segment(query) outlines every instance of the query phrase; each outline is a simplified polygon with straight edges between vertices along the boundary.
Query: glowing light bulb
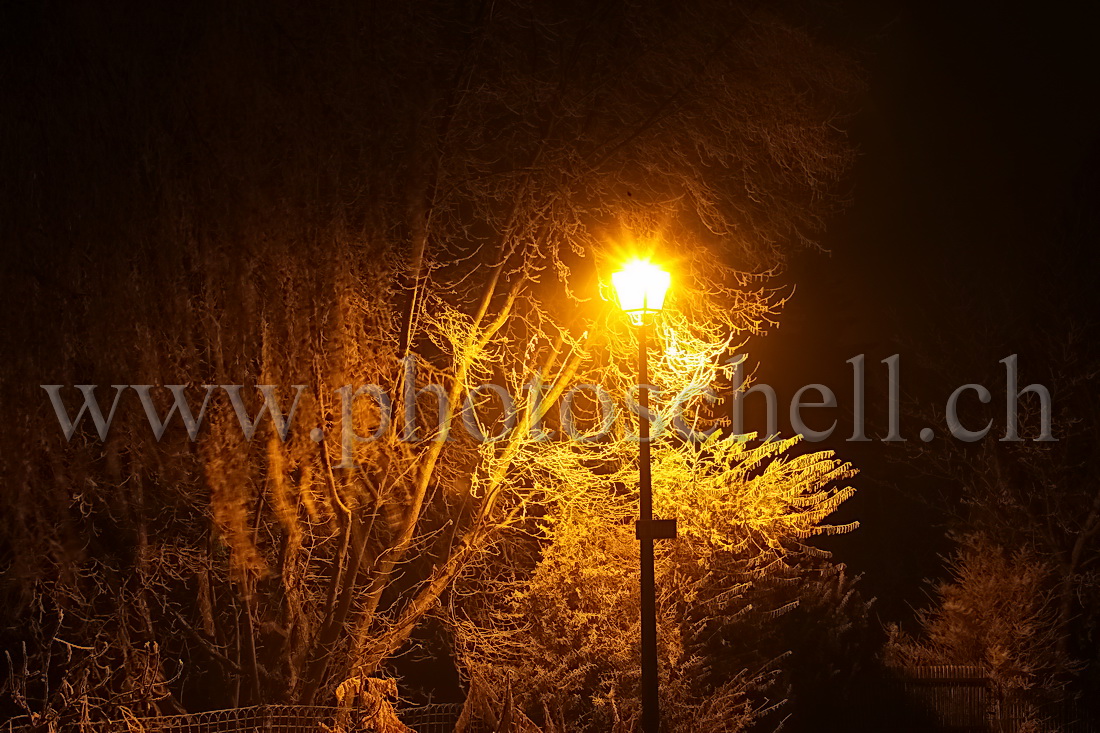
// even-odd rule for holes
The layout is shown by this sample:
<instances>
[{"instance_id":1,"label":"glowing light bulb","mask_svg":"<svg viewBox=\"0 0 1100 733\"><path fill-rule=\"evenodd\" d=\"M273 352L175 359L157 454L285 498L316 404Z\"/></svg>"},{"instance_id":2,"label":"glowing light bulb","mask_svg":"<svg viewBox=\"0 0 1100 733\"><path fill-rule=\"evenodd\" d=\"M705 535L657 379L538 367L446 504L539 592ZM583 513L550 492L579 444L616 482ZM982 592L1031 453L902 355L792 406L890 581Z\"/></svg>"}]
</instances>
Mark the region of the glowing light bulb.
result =
<instances>
[{"instance_id":1,"label":"glowing light bulb","mask_svg":"<svg viewBox=\"0 0 1100 733\"><path fill-rule=\"evenodd\" d=\"M671 282L671 277L668 272L647 260L635 259L626 263L621 270L612 275L612 282L617 294L620 308L627 313L636 325L642 325L646 315L658 312L662 309L665 296Z\"/></svg>"}]
</instances>

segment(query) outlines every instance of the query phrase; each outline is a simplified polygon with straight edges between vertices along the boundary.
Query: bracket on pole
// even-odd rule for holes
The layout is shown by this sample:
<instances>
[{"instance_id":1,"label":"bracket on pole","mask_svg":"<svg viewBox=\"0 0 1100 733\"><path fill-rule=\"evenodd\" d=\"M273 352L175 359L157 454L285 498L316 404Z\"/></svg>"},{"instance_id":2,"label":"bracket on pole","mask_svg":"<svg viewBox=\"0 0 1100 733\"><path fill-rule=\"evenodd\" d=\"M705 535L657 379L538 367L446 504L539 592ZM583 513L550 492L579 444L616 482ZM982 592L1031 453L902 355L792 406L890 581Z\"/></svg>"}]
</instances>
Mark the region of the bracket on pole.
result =
<instances>
[{"instance_id":1,"label":"bracket on pole","mask_svg":"<svg viewBox=\"0 0 1100 733\"><path fill-rule=\"evenodd\" d=\"M649 520L636 520L636 538L640 540L645 539L675 539L677 536L677 519L653 519Z\"/></svg>"}]
</instances>

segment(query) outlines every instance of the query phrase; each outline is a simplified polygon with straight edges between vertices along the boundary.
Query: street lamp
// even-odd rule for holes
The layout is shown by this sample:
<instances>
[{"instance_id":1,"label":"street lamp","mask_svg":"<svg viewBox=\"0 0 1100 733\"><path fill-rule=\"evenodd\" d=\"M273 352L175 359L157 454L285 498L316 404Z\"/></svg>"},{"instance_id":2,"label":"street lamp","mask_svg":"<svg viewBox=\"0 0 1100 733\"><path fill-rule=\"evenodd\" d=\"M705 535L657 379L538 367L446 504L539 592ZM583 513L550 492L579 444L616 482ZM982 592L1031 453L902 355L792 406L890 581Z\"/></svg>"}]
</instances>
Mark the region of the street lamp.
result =
<instances>
[{"instance_id":1,"label":"street lamp","mask_svg":"<svg viewBox=\"0 0 1100 733\"><path fill-rule=\"evenodd\" d=\"M658 733L660 725L654 560L654 540L676 537L676 520L654 520L652 509L651 462L650 451L647 339L648 322L661 310L671 279L669 273L648 261L632 260L611 277L620 305L638 328L639 350L639 432L640 453L639 470L639 492L640 496L639 519L636 524L636 536L640 543L640 554L642 693L642 733Z\"/></svg>"},{"instance_id":2,"label":"street lamp","mask_svg":"<svg viewBox=\"0 0 1100 733\"><path fill-rule=\"evenodd\" d=\"M628 314L635 325L644 327L646 323L645 315L658 313L662 308L664 299L671 280L670 274L659 267L645 260L635 259L625 264L621 270L612 275L612 282L616 291L620 307Z\"/></svg>"}]
</instances>

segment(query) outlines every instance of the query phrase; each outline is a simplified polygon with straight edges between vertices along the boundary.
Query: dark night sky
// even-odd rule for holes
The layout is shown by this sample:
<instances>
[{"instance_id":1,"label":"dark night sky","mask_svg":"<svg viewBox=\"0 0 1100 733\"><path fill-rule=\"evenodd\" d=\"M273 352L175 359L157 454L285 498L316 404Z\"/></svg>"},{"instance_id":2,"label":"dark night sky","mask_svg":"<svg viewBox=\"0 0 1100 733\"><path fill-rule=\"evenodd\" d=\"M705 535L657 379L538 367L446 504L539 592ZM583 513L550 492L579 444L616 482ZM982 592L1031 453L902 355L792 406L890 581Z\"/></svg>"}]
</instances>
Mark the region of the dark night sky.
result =
<instances>
[{"instance_id":1,"label":"dark night sky","mask_svg":"<svg viewBox=\"0 0 1100 733\"><path fill-rule=\"evenodd\" d=\"M986 330L980 319L967 320L967 303L995 299L1010 304L996 317L1011 320L1036 293L1036 267L1053 267L1055 279L1084 266L1073 247L1091 252L1093 242L1066 242L1058 235L1067 218L1095 208L1095 188L1081 190L1081 180L1095 180L1100 124L1096 75L1100 68L1100 45L1095 41L1096 21L1067 4L1061 7L871 2L848 4L845 14L852 25L836 24L839 41L864 49L869 88L852 132L862 154L853 179L854 206L832 224L824 242L831 254L806 253L795 260L787 277L799 286L775 333L748 346L752 356L761 360L760 379L774 386L784 407L800 385L817 382L833 387L842 408L851 404L851 369L844 360L867 353L868 392L885 388L884 356L901 353L903 389L923 402L942 406L951 389L970 380L960 371L950 385L920 379L921 364L936 359L952 375L951 356L935 353L937 345L916 335L940 328L980 343ZM908 606L923 604L928 594L918 579L940 571L937 554L948 550L935 508L910 497L932 497L932 488L905 466L905 452L882 443L845 444L852 422L841 415L837 436L824 445L856 463L862 473L854 482L859 491L843 514L864 521L861 530L833 542L839 557L864 576L864 589L879 597L879 612L884 621L904 618ZM902 421L902 433L912 442L924 424ZM1012 351L995 354L989 344L991 365ZM869 403L869 421L882 401Z\"/></svg>"}]
</instances>

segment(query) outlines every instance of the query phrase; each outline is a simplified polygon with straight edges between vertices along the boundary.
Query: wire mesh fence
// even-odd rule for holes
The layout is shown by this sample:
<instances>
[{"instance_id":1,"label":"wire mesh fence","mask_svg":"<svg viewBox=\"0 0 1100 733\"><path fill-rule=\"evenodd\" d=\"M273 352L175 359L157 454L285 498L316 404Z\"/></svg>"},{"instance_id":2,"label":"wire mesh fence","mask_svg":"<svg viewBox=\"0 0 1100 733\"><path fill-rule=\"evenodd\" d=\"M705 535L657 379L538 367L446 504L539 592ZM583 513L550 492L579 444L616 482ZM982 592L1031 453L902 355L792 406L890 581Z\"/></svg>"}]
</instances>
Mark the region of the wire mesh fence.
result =
<instances>
[{"instance_id":1,"label":"wire mesh fence","mask_svg":"<svg viewBox=\"0 0 1100 733\"><path fill-rule=\"evenodd\" d=\"M350 733L372 733L377 729L372 720L374 711L356 708L344 709L322 706L264 705L177 715L149 717L129 717L106 721L83 722L56 720L36 724L25 717L3 723L0 733L335 733L339 731ZM453 733L462 711L461 704L434 704L398 709L398 718L416 733ZM479 721L473 721L466 728L467 733L489 733L490 728Z\"/></svg>"},{"instance_id":2,"label":"wire mesh fence","mask_svg":"<svg viewBox=\"0 0 1100 733\"><path fill-rule=\"evenodd\" d=\"M463 706L459 704L436 704L410 708L398 712L402 721L418 733L453 733L462 711ZM479 720L473 720L466 727L467 733L491 733L491 727Z\"/></svg>"},{"instance_id":3,"label":"wire mesh fence","mask_svg":"<svg viewBox=\"0 0 1100 733\"><path fill-rule=\"evenodd\" d=\"M1045 699L1036 695L998 690L980 667L940 666L893 669L892 686L928 717L929 730L982 733L1100 733L1098 721L1080 700L1063 698ZM0 733L376 733L375 709L316 706L266 705L169 716L120 718L115 720L86 722L55 720L34 724L26 718L12 720L0 725ZM400 721L417 733L453 733L462 711L462 704L434 704L396 709ZM490 733L491 727L475 719L466 728L466 733Z\"/></svg>"}]
</instances>

